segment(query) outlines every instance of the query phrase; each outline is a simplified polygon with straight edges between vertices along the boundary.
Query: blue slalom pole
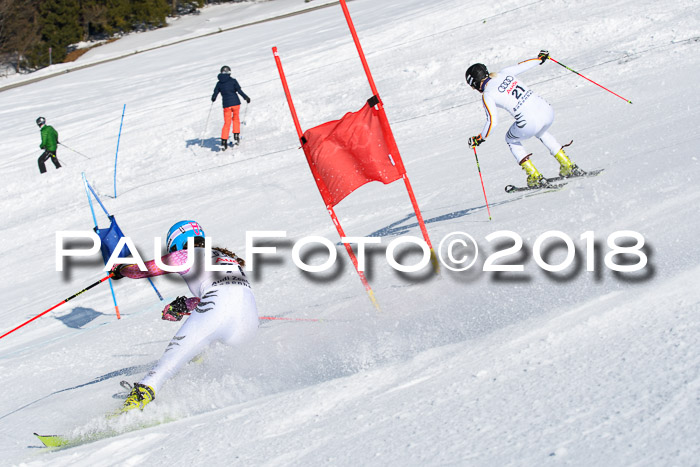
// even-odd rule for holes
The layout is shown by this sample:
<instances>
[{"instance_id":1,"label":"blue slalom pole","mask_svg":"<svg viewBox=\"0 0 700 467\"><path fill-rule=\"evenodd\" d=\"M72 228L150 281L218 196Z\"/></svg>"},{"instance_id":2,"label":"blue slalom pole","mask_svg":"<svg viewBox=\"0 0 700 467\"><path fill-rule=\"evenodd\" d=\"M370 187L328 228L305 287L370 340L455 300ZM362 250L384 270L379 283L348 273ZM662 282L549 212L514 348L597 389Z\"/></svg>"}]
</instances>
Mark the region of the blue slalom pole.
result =
<instances>
[{"instance_id":1,"label":"blue slalom pole","mask_svg":"<svg viewBox=\"0 0 700 467\"><path fill-rule=\"evenodd\" d=\"M82 176L86 193L89 203L90 208L94 223L95 228L96 230L98 226L92 203L92 202L88 188L90 189L98 202L99 202L105 212L107 212L104 207L95 194L93 189L89 184L87 180L84 172L82 172ZM121 318L111 278L111 273L108 281L110 288L111 294L115 308L117 319Z\"/></svg>"},{"instance_id":2,"label":"blue slalom pole","mask_svg":"<svg viewBox=\"0 0 700 467\"><path fill-rule=\"evenodd\" d=\"M90 191L95 199L106 214L109 219L110 215L106 208L102 203L97 194L89 183L86 179L84 172L83 171L82 175L87 196L89 204L95 227L98 228L97 220L95 215L91 197L90 196ZM164 301L163 297L156 287L151 278L147 278L149 283L157 295L160 301ZM109 281L110 287L118 318L119 318L119 314L114 291L111 278Z\"/></svg>"},{"instance_id":3,"label":"blue slalom pole","mask_svg":"<svg viewBox=\"0 0 700 467\"><path fill-rule=\"evenodd\" d=\"M83 171L82 173L82 177L84 184L86 194L89 204L95 227L97 227L97 222L92 203L88 190L89 185L86 179L85 173ZM91 185L90 188L91 190Z\"/></svg>"},{"instance_id":4,"label":"blue slalom pole","mask_svg":"<svg viewBox=\"0 0 700 467\"><path fill-rule=\"evenodd\" d=\"M115 156L114 180L114 198L116 199L117 196L116 183L117 161L119 145L122 129L125 110L126 104L124 104L123 108L123 112L121 118L120 126L117 145Z\"/></svg>"}]
</instances>

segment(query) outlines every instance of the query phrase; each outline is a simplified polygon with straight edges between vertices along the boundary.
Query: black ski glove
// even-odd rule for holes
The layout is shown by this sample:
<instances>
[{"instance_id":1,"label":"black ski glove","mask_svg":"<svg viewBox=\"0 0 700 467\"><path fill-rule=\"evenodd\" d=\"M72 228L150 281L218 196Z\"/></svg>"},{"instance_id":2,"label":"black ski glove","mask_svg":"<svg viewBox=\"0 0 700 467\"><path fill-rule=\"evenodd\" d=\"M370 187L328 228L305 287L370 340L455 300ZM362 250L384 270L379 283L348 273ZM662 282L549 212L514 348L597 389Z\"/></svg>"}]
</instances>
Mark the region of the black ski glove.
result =
<instances>
[{"instance_id":1,"label":"black ski glove","mask_svg":"<svg viewBox=\"0 0 700 467\"><path fill-rule=\"evenodd\" d=\"M162 319L170 321L179 321L186 315L191 314L187 308L186 299L184 296L180 296L164 308L162 314Z\"/></svg>"},{"instance_id":2,"label":"black ski glove","mask_svg":"<svg viewBox=\"0 0 700 467\"><path fill-rule=\"evenodd\" d=\"M544 64L544 63L549 57L549 52L545 50L541 50L539 53L537 58L541 60L541 61L540 65Z\"/></svg>"},{"instance_id":3,"label":"black ski glove","mask_svg":"<svg viewBox=\"0 0 700 467\"><path fill-rule=\"evenodd\" d=\"M481 134L469 138L469 147L474 148L486 141L482 138Z\"/></svg>"},{"instance_id":4,"label":"black ski glove","mask_svg":"<svg viewBox=\"0 0 700 467\"><path fill-rule=\"evenodd\" d=\"M121 272L122 269L128 265L126 264L118 264L114 266L110 272L112 280L118 280L123 278L124 276Z\"/></svg>"},{"instance_id":5,"label":"black ski glove","mask_svg":"<svg viewBox=\"0 0 700 467\"><path fill-rule=\"evenodd\" d=\"M251 100L249 97L246 97L245 99L246 103L247 103L249 104Z\"/></svg>"}]
</instances>

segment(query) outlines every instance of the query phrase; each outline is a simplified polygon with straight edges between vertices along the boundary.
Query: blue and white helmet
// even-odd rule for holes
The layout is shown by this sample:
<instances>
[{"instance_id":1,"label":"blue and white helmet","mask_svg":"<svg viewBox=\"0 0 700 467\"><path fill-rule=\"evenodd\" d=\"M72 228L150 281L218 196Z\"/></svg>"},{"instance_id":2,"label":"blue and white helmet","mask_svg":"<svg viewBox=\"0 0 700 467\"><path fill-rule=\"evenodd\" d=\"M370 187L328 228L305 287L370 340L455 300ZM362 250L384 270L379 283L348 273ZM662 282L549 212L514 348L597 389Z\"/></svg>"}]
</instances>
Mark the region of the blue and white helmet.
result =
<instances>
[{"instance_id":1,"label":"blue and white helmet","mask_svg":"<svg viewBox=\"0 0 700 467\"><path fill-rule=\"evenodd\" d=\"M193 237L196 239L198 237L204 239L205 235L203 229L196 221L190 220L186 220L175 223L169 230L167 234L166 248L169 253L172 252L181 250L186 246L188 238Z\"/></svg>"}]
</instances>

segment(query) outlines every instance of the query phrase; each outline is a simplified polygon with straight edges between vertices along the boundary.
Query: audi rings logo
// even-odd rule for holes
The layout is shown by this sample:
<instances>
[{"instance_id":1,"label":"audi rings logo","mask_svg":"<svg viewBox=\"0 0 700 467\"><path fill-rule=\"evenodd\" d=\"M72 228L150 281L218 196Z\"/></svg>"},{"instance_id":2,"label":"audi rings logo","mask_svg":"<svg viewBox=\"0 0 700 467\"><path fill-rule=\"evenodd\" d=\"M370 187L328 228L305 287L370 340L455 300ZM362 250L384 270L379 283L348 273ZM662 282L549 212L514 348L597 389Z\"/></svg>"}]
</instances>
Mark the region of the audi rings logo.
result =
<instances>
[{"instance_id":1,"label":"audi rings logo","mask_svg":"<svg viewBox=\"0 0 700 467\"><path fill-rule=\"evenodd\" d=\"M508 87L512 82L515 78L511 76L507 76L498 88L498 91L502 93L505 92Z\"/></svg>"}]
</instances>

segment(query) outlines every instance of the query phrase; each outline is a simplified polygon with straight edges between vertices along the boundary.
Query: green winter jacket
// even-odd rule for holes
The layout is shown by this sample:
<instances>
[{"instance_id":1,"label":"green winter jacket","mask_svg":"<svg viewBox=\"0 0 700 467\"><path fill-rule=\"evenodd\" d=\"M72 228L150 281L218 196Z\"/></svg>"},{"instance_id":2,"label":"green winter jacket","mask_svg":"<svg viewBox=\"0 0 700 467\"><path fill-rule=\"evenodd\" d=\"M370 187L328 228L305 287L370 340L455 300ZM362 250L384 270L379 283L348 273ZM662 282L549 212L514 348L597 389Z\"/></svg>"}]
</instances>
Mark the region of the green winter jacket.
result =
<instances>
[{"instance_id":1,"label":"green winter jacket","mask_svg":"<svg viewBox=\"0 0 700 467\"><path fill-rule=\"evenodd\" d=\"M41 143L40 148L55 153L57 149L58 139L58 133L52 126L48 125L44 125L41 129Z\"/></svg>"}]
</instances>

